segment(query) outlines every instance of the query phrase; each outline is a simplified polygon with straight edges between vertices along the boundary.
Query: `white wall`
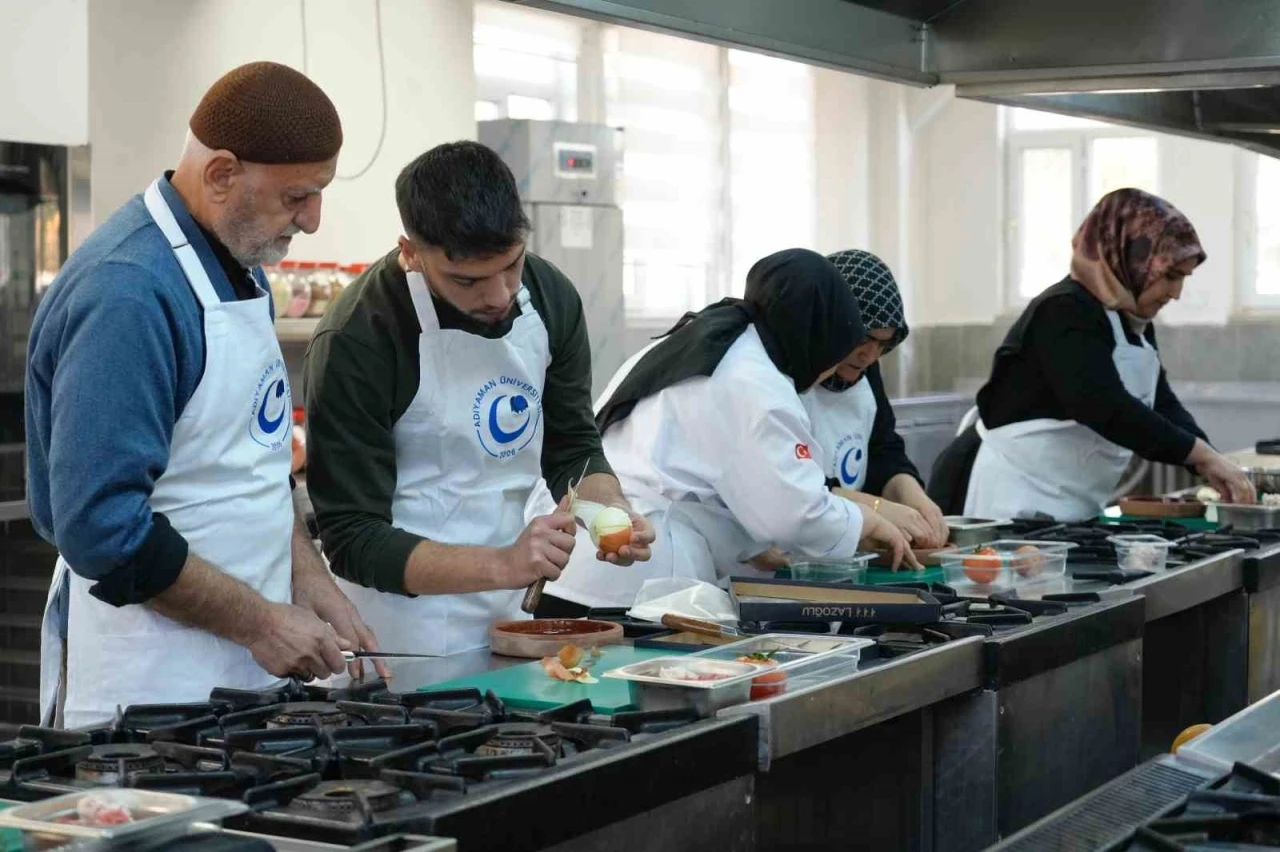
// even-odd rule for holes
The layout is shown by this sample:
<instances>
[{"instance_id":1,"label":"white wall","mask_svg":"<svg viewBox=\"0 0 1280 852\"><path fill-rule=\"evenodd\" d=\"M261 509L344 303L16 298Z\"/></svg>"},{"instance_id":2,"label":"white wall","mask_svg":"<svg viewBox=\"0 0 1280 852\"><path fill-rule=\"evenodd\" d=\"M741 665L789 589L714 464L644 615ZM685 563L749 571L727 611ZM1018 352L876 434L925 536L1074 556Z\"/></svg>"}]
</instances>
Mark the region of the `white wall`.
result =
<instances>
[{"instance_id":1,"label":"white wall","mask_svg":"<svg viewBox=\"0 0 1280 852\"><path fill-rule=\"evenodd\" d=\"M1163 135L1158 140L1160 194L1183 212L1195 226L1208 258L1186 281L1181 299L1166 306L1160 313L1160 322L1167 324L1226 324L1236 310L1237 252L1235 163L1238 151L1229 145Z\"/></svg>"},{"instance_id":2,"label":"white wall","mask_svg":"<svg viewBox=\"0 0 1280 852\"><path fill-rule=\"evenodd\" d=\"M296 239L292 259L370 261L392 248L401 228L394 204L394 178L406 162L439 142L475 137L471 0L382 0L382 29L388 91L386 139L374 165L358 180L341 180L367 165L378 141L381 106L373 0L307 0L307 72L332 98L343 121L344 144L338 167L339 179L325 192L321 229L315 236ZM205 91L221 74L242 63L264 59L304 67L299 0L94 0L89 11L89 134L93 147L93 207L99 222L177 159L190 114Z\"/></svg>"},{"instance_id":3,"label":"white wall","mask_svg":"<svg viewBox=\"0 0 1280 852\"><path fill-rule=\"evenodd\" d=\"M867 120L871 81L867 78L820 68L813 70L815 149L815 250L826 254L850 248L865 246L869 241L871 220L868 181L870 170L870 128Z\"/></svg>"},{"instance_id":4,"label":"white wall","mask_svg":"<svg viewBox=\"0 0 1280 852\"><path fill-rule=\"evenodd\" d=\"M0 140L63 145L83 145L89 141L87 44L88 34L88 0L0 0L0 33L4 37L0 51Z\"/></svg>"},{"instance_id":5,"label":"white wall","mask_svg":"<svg viewBox=\"0 0 1280 852\"><path fill-rule=\"evenodd\" d=\"M922 197L924 219L922 232L916 236L924 254L913 320L917 325L947 325L989 322L1002 311L1001 263L1002 187L998 109L990 105L954 99L916 137L925 184Z\"/></svg>"}]
</instances>

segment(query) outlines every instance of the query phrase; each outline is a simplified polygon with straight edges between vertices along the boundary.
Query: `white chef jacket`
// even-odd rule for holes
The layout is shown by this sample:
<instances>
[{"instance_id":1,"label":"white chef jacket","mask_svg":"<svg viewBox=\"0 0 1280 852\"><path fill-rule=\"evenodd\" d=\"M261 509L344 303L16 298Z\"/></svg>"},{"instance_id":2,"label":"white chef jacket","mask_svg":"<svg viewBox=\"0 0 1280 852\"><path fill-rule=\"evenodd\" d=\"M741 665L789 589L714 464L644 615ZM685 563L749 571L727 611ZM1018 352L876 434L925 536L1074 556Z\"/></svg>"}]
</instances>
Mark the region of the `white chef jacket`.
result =
<instances>
[{"instance_id":1,"label":"white chef jacket","mask_svg":"<svg viewBox=\"0 0 1280 852\"><path fill-rule=\"evenodd\" d=\"M856 554L862 531L862 514L856 504L831 494L825 484L823 451L811 431L809 417L791 380L772 363L753 325L736 340L711 376L687 379L637 403L629 417L609 428L603 436L604 450L635 510L660 523L666 522L693 531L707 546L687 547L685 552L665 552L655 545L653 559L644 569L644 576L693 576L710 579L753 573L741 563L773 546L809 558L843 558ZM591 545L577 547L561 580L547 589L558 596L593 605L630 604L638 587L625 576L626 569L598 561ZM684 536L671 536L675 548Z\"/></svg>"}]
</instances>

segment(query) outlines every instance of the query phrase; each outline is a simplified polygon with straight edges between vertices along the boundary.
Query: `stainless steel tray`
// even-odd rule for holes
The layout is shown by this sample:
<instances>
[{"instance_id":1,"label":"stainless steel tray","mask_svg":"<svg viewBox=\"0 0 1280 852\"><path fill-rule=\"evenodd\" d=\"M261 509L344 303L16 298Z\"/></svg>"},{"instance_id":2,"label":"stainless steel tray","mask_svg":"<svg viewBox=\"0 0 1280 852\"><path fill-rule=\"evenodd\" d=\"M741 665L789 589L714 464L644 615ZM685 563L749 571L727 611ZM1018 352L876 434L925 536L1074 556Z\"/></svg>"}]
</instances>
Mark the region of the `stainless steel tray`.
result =
<instances>
[{"instance_id":1,"label":"stainless steel tray","mask_svg":"<svg viewBox=\"0 0 1280 852\"><path fill-rule=\"evenodd\" d=\"M1246 532L1280 527L1280 506L1217 503L1216 510L1218 523L1224 525L1231 524L1236 532Z\"/></svg>"},{"instance_id":2,"label":"stainless steel tray","mask_svg":"<svg viewBox=\"0 0 1280 852\"><path fill-rule=\"evenodd\" d=\"M139 789L105 788L66 794L38 802L26 804L0 812L0 827L11 827L61 836L112 841L154 833L159 833L196 822L215 821L247 811L248 807L242 802ZM108 794L129 809L134 821L126 824L110 826L88 826L55 822L60 818L76 815L78 802L87 796Z\"/></svg>"},{"instance_id":3,"label":"stainless steel tray","mask_svg":"<svg viewBox=\"0 0 1280 852\"><path fill-rule=\"evenodd\" d=\"M959 547L967 547L986 543L997 539L1001 528L1009 526L1010 521L985 519L962 516L946 516L943 520L949 528L949 541Z\"/></svg>"},{"instance_id":4,"label":"stainless steel tray","mask_svg":"<svg viewBox=\"0 0 1280 852\"><path fill-rule=\"evenodd\" d=\"M628 681L631 699L641 710L692 709L702 717L707 717L726 707L747 702L750 698L752 681L769 670L789 671L815 663L841 661L856 665L862 649L874 644L874 640L858 637L775 633L751 637L684 656L655 658L605 672L603 676ZM656 676L664 666L703 667L730 675L714 681L684 681ZM753 654L768 654L777 665L767 667L737 662L737 658Z\"/></svg>"}]
</instances>

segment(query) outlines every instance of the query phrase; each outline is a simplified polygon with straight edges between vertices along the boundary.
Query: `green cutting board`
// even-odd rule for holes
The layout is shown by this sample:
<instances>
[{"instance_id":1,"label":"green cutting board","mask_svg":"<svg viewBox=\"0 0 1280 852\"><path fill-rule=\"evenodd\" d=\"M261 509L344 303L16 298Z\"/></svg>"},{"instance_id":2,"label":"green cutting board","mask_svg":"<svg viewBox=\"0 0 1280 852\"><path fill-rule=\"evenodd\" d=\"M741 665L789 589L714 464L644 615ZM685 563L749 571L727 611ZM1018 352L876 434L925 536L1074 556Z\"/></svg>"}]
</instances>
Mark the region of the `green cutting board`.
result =
<instances>
[{"instance_id":1,"label":"green cutting board","mask_svg":"<svg viewBox=\"0 0 1280 852\"><path fill-rule=\"evenodd\" d=\"M1216 532L1220 525L1204 518L1190 518L1188 519L1167 519L1174 523L1184 527L1191 532ZM1098 519L1103 525L1111 525L1123 523L1136 523L1149 522L1154 519L1124 515L1113 517L1102 515Z\"/></svg>"},{"instance_id":2,"label":"green cutting board","mask_svg":"<svg viewBox=\"0 0 1280 852\"><path fill-rule=\"evenodd\" d=\"M546 675L539 660L434 684L423 689L432 691L449 689L476 688L482 692L491 691L511 707L540 711L588 698L597 712L608 714L633 709L627 681L600 677L605 671L648 659L680 653L676 651L653 649L639 649L625 645L604 647L601 657L591 668L599 683L583 684L554 680Z\"/></svg>"},{"instance_id":3,"label":"green cutting board","mask_svg":"<svg viewBox=\"0 0 1280 852\"><path fill-rule=\"evenodd\" d=\"M931 566L918 571L907 568L896 571L886 568L869 567L862 582L868 585L878 585L914 582L945 583L946 577L943 568L939 566Z\"/></svg>"}]
</instances>

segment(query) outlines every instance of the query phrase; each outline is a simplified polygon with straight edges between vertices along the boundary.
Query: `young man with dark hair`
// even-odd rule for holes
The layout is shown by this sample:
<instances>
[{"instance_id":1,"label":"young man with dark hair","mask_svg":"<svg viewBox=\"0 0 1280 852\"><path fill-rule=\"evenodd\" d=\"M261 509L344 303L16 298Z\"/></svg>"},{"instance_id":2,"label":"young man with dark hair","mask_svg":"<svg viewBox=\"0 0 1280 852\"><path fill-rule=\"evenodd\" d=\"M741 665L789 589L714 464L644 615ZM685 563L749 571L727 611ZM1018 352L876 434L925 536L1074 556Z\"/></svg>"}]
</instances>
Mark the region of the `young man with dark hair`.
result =
<instances>
[{"instance_id":1,"label":"young man with dark hair","mask_svg":"<svg viewBox=\"0 0 1280 852\"><path fill-rule=\"evenodd\" d=\"M632 543L607 560L624 564L648 559L654 531L627 503L603 453L592 410L590 352L581 301L572 284L556 267L525 250L529 228L511 172L493 151L472 141L439 145L407 165L396 182L396 198L405 232L396 249L379 260L346 291L322 321L308 351L305 370L308 436L308 487L331 568L387 650L443 654L484 647L491 623L518 616L525 587L558 577L574 546L575 524L564 497L572 481L583 498L630 511L634 527ZM543 477L560 503L556 512L524 523L525 500Z\"/></svg>"}]
</instances>

